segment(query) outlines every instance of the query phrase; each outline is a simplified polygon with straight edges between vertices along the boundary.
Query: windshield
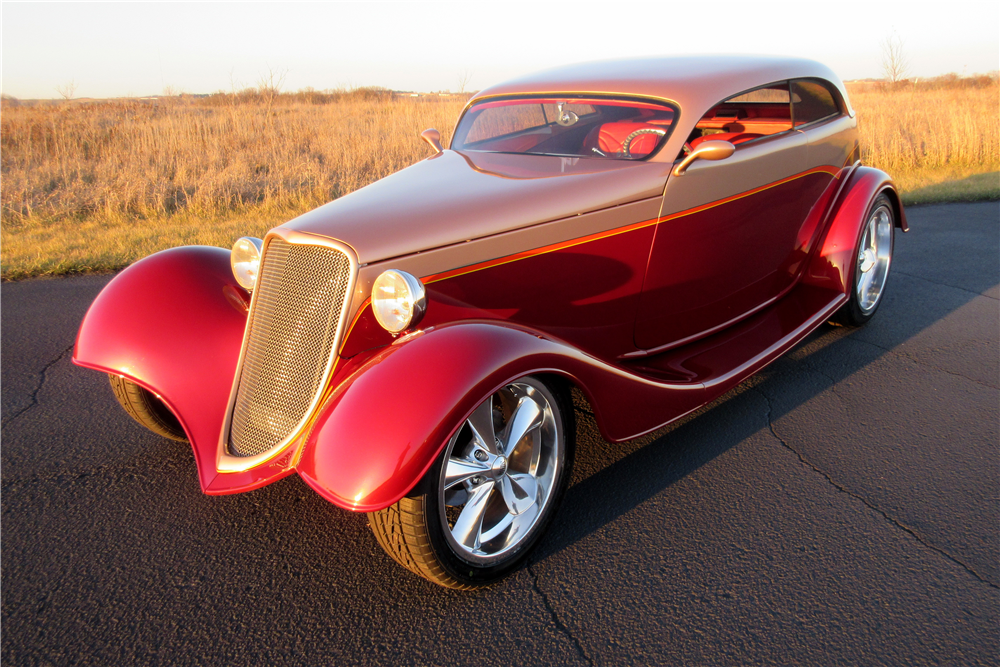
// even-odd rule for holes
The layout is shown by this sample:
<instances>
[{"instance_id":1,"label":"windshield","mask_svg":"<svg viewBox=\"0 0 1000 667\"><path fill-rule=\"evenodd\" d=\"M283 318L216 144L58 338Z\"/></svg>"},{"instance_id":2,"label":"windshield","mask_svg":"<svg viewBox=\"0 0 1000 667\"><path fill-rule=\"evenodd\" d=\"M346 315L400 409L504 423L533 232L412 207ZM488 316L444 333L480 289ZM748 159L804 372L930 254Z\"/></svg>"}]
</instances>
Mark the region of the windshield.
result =
<instances>
[{"instance_id":1,"label":"windshield","mask_svg":"<svg viewBox=\"0 0 1000 667\"><path fill-rule=\"evenodd\" d=\"M676 114L674 109L665 105L641 101L614 99L564 97L560 98L524 98L484 101L473 105L460 121L451 148L457 150L632 160L644 159L657 151L669 134Z\"/></svg>"}]
</instances>

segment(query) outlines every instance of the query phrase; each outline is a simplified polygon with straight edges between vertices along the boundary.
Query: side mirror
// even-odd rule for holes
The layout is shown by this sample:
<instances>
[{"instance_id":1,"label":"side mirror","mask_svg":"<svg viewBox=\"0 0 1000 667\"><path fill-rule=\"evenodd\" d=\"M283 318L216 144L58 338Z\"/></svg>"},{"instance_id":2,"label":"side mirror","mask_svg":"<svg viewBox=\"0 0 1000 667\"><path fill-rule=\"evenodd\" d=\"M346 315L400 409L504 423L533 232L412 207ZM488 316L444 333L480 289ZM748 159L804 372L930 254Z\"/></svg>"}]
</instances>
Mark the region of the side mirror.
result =
<instances>
[{"instance_id":1,"label":"side mirror","mask_svg":"<svg viewBox=\"0 0 1000 667\"><path fill-rule=\"evenodd\" d=\"M421 137L434 148L436 154L442 153L444 149L443 148L440 141L440 132L432 128L424 130L421 134Z\"/></svg>"},{"instance_id":2,"label":"side mirror","mask_svg":"<svg viewBox=\"0 0 1000 667\"><path fill-rule=\"evenodd\" d=\"M721 160L729 157L735 152L735 147L731 142L720 140L709 140L701 143L690 153L689 153L673 171L674 176L680 176L684 174L689 166L697 159L716 160Z\"/></svg>"}]
</instances>

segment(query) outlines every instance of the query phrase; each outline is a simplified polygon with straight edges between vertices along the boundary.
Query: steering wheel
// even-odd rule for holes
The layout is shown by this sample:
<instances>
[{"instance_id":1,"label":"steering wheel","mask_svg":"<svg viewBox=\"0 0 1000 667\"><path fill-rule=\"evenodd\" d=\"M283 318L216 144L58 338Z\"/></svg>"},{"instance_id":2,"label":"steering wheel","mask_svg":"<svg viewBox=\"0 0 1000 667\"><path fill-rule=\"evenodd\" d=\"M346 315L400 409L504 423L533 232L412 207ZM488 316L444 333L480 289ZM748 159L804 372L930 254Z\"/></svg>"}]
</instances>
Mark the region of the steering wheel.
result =
<instances>
[{"instance_id":1,"label":"steering wheel","mask_svg":"<svg viewBox=\"0 0 1000 667\"><path fill-rule=\"evenodd\" d=\"M629 158L631 157L630 150L631 143L640 135L649 134L655 134L662 137L666 134L666 131L662 129L650 128L642 128L631 132L623 143L623 153L624 157Z\"/></svg>"}]
</instances>

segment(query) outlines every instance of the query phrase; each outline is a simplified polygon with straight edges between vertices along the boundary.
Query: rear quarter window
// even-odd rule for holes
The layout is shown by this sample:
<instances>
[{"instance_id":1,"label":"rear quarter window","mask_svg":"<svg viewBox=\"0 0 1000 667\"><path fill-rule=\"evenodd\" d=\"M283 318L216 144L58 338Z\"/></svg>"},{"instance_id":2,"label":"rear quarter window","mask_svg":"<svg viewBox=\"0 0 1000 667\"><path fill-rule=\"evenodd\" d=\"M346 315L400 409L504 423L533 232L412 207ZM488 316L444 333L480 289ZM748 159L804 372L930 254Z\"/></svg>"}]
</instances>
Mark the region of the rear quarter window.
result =
<instances>
[{"instance_id":1,"label":"rear quarter window","mask_svg":"<svg viewBox=\"0 0 1000 667\"><path fill-rule=\"evenodd\" d=\"M796 127L840 114L840 108L831 90L821 82L812 80L795 80L791 82L792 90L792 108L793 120Z\"/></svg>"}]
</instances>

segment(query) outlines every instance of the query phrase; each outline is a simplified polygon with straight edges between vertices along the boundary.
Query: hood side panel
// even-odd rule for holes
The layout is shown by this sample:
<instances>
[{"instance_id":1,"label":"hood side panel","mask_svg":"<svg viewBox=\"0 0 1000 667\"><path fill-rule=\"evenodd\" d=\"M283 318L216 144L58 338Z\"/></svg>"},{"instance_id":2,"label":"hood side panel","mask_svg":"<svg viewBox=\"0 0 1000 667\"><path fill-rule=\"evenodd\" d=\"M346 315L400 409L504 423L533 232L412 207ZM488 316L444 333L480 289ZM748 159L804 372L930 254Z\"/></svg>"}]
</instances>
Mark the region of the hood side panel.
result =
<instances>
[{"instance_id":1,"label":"hood side panel","mask_svg":"<svg viewBox=\"0 0 1000 667\"><path fill-rule=\"evenodd\" d=\"M361 265L468 241L661 195L670 166L652 163L543 156L445 151L284 224L283 228L335 238L352 246Z\"/></svg>"}]
</instances>

